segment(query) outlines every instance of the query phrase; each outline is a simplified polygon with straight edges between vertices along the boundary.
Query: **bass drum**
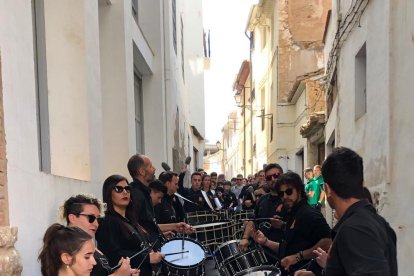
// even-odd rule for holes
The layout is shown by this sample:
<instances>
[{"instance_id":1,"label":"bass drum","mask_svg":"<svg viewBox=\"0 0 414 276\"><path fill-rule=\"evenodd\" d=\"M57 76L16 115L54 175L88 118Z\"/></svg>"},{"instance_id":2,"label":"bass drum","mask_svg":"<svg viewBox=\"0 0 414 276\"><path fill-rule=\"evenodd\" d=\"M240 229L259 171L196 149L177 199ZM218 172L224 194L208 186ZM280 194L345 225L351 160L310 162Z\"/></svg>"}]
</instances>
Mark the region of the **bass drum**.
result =
<instances>
[{"instance_id":1,"label":"bass drum","mask_svg":"<svg viewBox=\"0 0 414 276\"><path fill-rule=\"evenodd\" d=\"M175 254L167 256L162 260L164 266L167 271L166 275L183 276L198 276L204 274L204 270L205 250L202 244L198 242L188 238L184 238L184 250L182 250L183 238L174 238L169 240L163 244L160 250L162 254L168 254L175 253L183 251L189 251L181 254Z\"/></svg>"},{"instance_id":2,"label":"bass drum","mask_svg":"<svg viewBox=\"0 0 414 276\"><path fill-rule=\"evenodd\" d=\"M234 275L237 276L242 276L246 275L253 276L279 276L281 275L280 271L277 267L264 265L266 266L264 266L256 267L247 269L243 271L236 274Z\"/></svg>"}]
</instances>

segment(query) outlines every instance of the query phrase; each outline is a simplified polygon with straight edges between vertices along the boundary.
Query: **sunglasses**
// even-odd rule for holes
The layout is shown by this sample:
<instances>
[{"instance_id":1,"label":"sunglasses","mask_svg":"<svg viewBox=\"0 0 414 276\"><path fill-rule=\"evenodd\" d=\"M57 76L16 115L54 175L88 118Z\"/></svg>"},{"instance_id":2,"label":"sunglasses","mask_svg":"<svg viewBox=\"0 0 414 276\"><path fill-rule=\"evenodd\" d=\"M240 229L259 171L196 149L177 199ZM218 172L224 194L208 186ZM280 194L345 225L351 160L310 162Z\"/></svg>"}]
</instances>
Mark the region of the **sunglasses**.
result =
<instances>
[{"instance_id":1,"label":"sunglasses","mask_svg":"<svg viewBox=\"0 0 414 276\"><path fill-rule=\"evenodd\" d=\"M94 223L96 219L97 220L99 218L91 214L78 214L78 216L84 216L88 218L88 222L90 223Z\"/></svg>"},{"instance_id":2,"label":"sunglasses","mask_svg":"<svg viewBox=\"0 0 414 276\"><path fill-rule=\"evenodd\" d=\"M126 187L120 186L114 186L113 189L116 193L121 193L125 190L128 194L129 192L130 194L131 188L130 186L124 186Z\"/></svg>"},{"instance_id":3,"label":"sunglasses","mask_svg":"<svg viewBox=\"0 0 414 276\"><path fill-rule=\"evenodd\" d=\"M293 189L291 188L289 188L284 191L280 191L279 190L278 195L281 199L284 195L285 194L288 196L292 195L293 191Z\"/></svg>"},{"instance_id":4,"label":"sunglasses","mask_svg":"<svg viewBox=\"0 0 414 276\"><path fill-rule=\"evenodd\" d=\"M275 173L271 175L268 175L264 178L268 181L270 181L274 178L275 179L279 178L280 174L281 173Z\"/></svg>"}]
</instances>

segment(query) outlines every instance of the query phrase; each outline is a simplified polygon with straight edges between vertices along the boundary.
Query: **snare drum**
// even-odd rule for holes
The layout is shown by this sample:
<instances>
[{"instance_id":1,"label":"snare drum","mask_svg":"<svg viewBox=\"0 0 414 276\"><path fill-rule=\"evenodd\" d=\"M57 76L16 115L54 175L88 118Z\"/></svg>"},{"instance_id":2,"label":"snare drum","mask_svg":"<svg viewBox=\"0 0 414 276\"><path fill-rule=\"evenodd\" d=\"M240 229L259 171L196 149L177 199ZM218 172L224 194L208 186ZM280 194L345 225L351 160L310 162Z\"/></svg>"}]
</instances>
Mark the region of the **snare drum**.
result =
<instances>
[{"instance_id":1,"label":"snare drum","mask_svg":"<svg viewBox=\"0 0 414 276\"><path fill-rule=\"evenodd\" d=\"M220 270L221 270L223 275L229 276L233 276L237 273L239 273L255 267L263 266L267 261L266 257L261 247L257 248L249 251L229 258L220 266Z\"/></svg>"},{"instance_id":2,"label":"snare drum","mask_svg":"<svg viewBox=\"0 0 414 276\"><path fill-rule=\"evenodd\" d=\"M242 253L238 246L240 242L240 240L231 240L220 245L214 253L214 257L216 262L219 266L229 259L229 258Z\"/></svg>"},{"instance_id":3,"label":"snare drum","mask_svg":"<svg viewBox=\"0 0 414 276\"><path fill-rule=\"evenodd\" d=\"M190 212L186 213L187 220L188 224L192 225L196 225L208 223L211 223L219 220L218 215L210 211L200 211L196 212Z\"/></svg>"},{"instance_id":4,"label":"snare drum","mask_svg":"<svg viewBox=\"0 0 414 276\"><path fill-rule=\"evenodd\" d=\"M272 266L268 266L266 265L264 266L256 267L247 269L241 272L236 274L235 276L241 276L245 275L254 276L280 276L281 274L280 270L276 267Z\"/></svg>"},{"instance_id":5,"label":"snare drum","mask_svg":"<svg viewBox=\"0 0 414 276\"><path fill-rule=\"evenodd\" d=\"M188 238L184 238L184 250L182 250L182 238L173 238L164 243L161 248L161 253L164 254L174 253L184 251L190 251L185 253L166 256L162 261L165 266L167 267L168 275L191 276L196 276L204 274L205 248L198 242Z\"/></svg>"},{"instance_id":6,"label":"snare drum","mask_svg":"<svg viewBox=\"0 0 414 276\"><path fill-rule=\"evenodd\" d=\"M232 222L216 222L212 223L204 224L193 226L196 232L190 235L195 238L211 251L214 251L215 247L219 245L228 240L232 240L233 232Z\"/></svg>"},{"instance_id":7,"label":"snare drum","mask_svg":"<svg viewBox=\"0 0 414 276\"><path fill-rule=\"evenodd\" d=\"M242 228L243 222L244 219L248 219L254 216L254 210L244 210L242 211L235 212L231 215L231 219L234 221L233 230L233 234L234 234L233 238L236 239L240 239L242 236L244 232L244 229Z\"/></svg>"}]
</instances>

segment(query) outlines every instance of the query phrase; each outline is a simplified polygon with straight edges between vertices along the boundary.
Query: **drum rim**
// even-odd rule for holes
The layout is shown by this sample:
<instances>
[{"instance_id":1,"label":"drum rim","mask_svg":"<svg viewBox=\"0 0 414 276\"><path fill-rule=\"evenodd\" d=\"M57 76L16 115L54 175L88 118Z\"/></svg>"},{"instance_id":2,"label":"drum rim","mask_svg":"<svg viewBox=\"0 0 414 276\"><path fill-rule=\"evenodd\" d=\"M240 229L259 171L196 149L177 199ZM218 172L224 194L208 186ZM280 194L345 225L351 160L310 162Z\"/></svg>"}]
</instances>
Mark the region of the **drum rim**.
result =
<instances>
[{"instance_id":1,"label":"drum rim","mask_svg":"<svg viewBox=\"0 0 414 276\"><path fill-rule=\"evenodd\" d=\"M265 254L263 250L256 248L254 248L254 249L231 256L232 257L230 260L230 257L223 261L223 265L227 265L226 264L231 262L233 258L235 260L242 258L244 258L251 253L257 252L261 252L262 255L265 256Z\"/></svg>"},{"instance_id":2,"label":"drum rim","mask_svg":"<svg viewBox=\"0 0 414 276\"><path fill-rule=\"evenodd\" d=\"M195 229L203 228L207 227L211 227L216 226L223 225L228 223L232 221L216 221L218 222L204 223L206 224L193 225L192 227ZM205 226L205 225L209 225L210 226ZM212 225L213 224L215 225Z\"/></svg>"},{"instance_id":3,"label":"drum rim","mask_svg":"<svg viewBox=\"0 0 414 276\"><path fill-rule=\"evenodd\" d=\"M249 268L242 271L236 273L234 276L239 276L248 275L246 274L241 274L244 273L248 273L255 272L263 270L273 270L278 272L278 274L279 276L281 272L279 268L275 266L269 265L261 265L263 266L258 266Z\"/></svg>"},{"instance_id":4,"label":"drum rim","mask_svg":"<svg viewBox=\"0 0 414 276\"><path fill-rule=\"evenodd\" d=\"M193 265L187 265L183 266L177 265L167 261L164 259L162 259L162 262L165 264L178 269L179 268L186 268L190 269L196 267L197 267L201 264L204 264L206 257L206 249L203 244L202 244L198 241L194 239L192 239L188 237L184 237L184 241L185 240L190 241L198 245L203 249L204 255L204 256L201 262L198 263ZM168 240L162 244L160 250L161 250L164 245L171 241L176 240L182 240L183 238L175 237Z\"/></svg>"},{"instance_id":5,"label":"drum rim","mask_svg":"<svg viewBox=\"0 0 414 276\"><path fill-rule=\"evenodd\" d=\"M229 244L234 242L239 243L240 243L240 239L235 239L231 240L221 244L221 245L214 251L217 252L223 247Z\"/></svg>"}]
</instances>

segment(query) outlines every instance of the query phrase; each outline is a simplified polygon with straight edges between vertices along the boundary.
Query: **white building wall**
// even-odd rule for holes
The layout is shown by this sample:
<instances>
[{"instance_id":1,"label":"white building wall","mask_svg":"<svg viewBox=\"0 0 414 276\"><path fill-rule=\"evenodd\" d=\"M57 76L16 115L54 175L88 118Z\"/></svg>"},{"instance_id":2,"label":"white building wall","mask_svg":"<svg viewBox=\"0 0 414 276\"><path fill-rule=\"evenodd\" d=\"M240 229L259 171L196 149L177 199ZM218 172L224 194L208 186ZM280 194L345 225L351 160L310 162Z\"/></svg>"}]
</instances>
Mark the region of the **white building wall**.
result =
<instances>
[{"instance_id":1,"label":"white building wall","mask_svg":"<svg viewBox=\"0 0 414 276\"><path fill-rule=\"evenodd\" d=\"M57 211L64 199L75 193L85 192L89 193L100 194L100 184L97 180L101 175L102 156L99 141L89 146L88 159L90 163L87 173L88 182L76 180L78 170L73 172L72 178L63 177L44 173L40 171L37 120L33 41L32 10L30 1L0 1L0 50L2 54L3 70L3 89L5 120L5 127L7 146L10 224L18 227L19 232L16 247L21 255L23 263L23 275L40 275L40 270L37 261L37 256L46 227L57 220ZM89 79L81 84L87 92L80 100L89 108L81 115L86 117L86 125L101 115L97 112L101 102L97 93L99 86L99 58L82 68ZM96 43L96 37L90 34L97 31L97 15L84 22L84 33L90 35L88 39L80 38L87 52L85 58L93 60L98 52L88 52ZM100 124L96 124L87 130L79 146L86 144L94 138L98 138L101 134ZM83 6L77 6L85 14L89 14L97 8L96 2L88 2ZM70 123L66 118L62 118L61 124ZM57 164L69 156L62 156L62 160L56 159ZM53 156L62 153L51 152ZM86 90L93 85L94 89Z\"/></svg>"},{"instance_id":2,"label":"white building wall","mask_svg":"<svg viewBox=\"0 0 414 276\"><path fill-rule=\"evenodd\" d=\"M122 0L102 1L75 0L68 7L65 1L44 0L53 13L46 20L47 53L51 152L51 173L40 171L40 162L35 69L34 35L31 1L0 1L0 48L2 59L2 73L5 127L7 146L10 224L18 227L19 232L16 247L22 256L23 266L23 275L41 275L37 257L45 229L57 220L58 208L69 196L80 193L91 193L101 198L101 186L104 179L110 174L116 173L128 176L126 165L128 158L136 152L135 130L134 81L134 64L143 78L145 151L159 170L163 161L172 161L173 130L176 105L182 110L182 130L187 138L190 131L190 125L195 125L200 133L204 135L204 116L203 111L192 120L193 114L184 107L192 96L186 94L188 90L203 95L203 72L196 66L202 57L202 25L200 1L193 1L185 6L182 1L177 16L178 20L181 12L190 13L187 18L188 42L185 47L188 51L188 67L184 89L177 89L181 75L169 74L166 69L170 60L180 60L180 56L174 54L168 40L170 36L164 33L164 28L172 24L167 1L139 0L139 28L131 14L131 2ZM198 163L202 165L203 139L184 143L186 155L194 144L200 150ZM204 96L198 96L198 105L204 106ZM197 9L197 16L191 14Z\"/></svg>"},{"instance_id":3,"label":"white building wall","mask_svg":"<svg viewBox=\"0 0 414 276\"><path fill-rule=\"evenodd\" d=\"M364 159L365 185L373 192L374 200L378 200L377 209L390 223L397 234L397 246L398 252L399 274L408 276L411 272L411 261L414 256L414 251L409 244L414 236L414 231L409 225L413 225L414 217L408 210L411 200L412 188L407 181L412 178L410 171L410 165L413 161L413 151L410 146L414 138L413 133L412 109L410 105L413 100L411 85L412 73L414 69L413 56L413 41L412 36L414 21L412 15L414 11L414 3L408 0L404 0L391 3L376 1L370 1L361 19L358 27L355 27L341 48L338 66L338 97L326 126L326 133L328 137L334 132L336 145L349 147L357 151ZM355 120L355 56L364 43L366 43L367 77L366 81L367 101L367 112L359 119ZM336 29L330 28L327 41L331 41ZM331 20L331 27L336 26L335 13ZM341 11L344 16L349 7L342 7Z\"/></svg>"}]
</instances>

